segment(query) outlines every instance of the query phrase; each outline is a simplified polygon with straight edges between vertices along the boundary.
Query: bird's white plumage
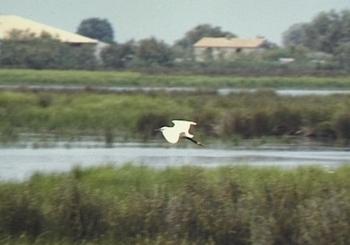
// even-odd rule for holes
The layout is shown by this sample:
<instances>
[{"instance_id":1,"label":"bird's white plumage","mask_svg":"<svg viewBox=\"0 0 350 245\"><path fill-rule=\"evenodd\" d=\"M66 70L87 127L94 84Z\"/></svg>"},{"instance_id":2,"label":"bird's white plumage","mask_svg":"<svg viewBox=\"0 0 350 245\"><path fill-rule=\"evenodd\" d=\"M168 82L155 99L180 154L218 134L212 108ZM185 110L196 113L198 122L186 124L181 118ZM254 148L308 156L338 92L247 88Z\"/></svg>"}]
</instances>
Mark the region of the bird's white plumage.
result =
<instances>
[{"instance_id":1,"label":"bird's white plumage","mask_svg":"<svg viewBox=\"0 0 350 245\"><path fill-rule=\"evenodd\" d=\"M164 137L168 142L173 144L177 143L181 136L182 137L187 137L191 138L194 136L193 135L189 133L189 128L190 130L191 125L196 125L196 123L191 121L179 120L174 120L172 121L174 125L173 127L163 127L160 129Z\"/></svg>"},{"instance_id":2,"label":"bird's white plumage","mask_svg":"<svg viewBox=\"0 0 350 245\"><path fill-rule=\"evenodd\" d=\"M192 138L193 136L194 135L190 134L189 130L191 126L192 125L196 125L196 123L191 121L177 120L173 120L174 127L172 128L176 128L179 132L185 134L180 136L184 136Z\"/></svg>"}]
</instances>

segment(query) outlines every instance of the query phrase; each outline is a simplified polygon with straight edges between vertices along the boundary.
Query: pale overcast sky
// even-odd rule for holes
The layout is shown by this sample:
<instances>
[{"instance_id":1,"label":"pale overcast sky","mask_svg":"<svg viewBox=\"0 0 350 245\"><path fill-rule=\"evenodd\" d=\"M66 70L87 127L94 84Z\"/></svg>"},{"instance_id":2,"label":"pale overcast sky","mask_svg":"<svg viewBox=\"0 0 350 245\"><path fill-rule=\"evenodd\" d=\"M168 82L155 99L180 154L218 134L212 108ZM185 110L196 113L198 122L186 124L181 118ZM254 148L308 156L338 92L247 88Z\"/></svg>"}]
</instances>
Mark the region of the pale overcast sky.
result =
<instances>
[{"instance_id":1,"label":"pale overcast sky","mask_svg":"<svg viewBox=\"0 0 350 245\"><path fill-rule=\"evenodd\" d=\"M84 19L92 17L107 18L114 27L116 42L123 42L133 38L137 40L153 36L163 40L170 44L175 40L181 38L185 33L196 25L206 23L222 27L223 30L232 32L243 38L248 38L260 35L276 43L280 43L282 33L292 24L302 22L308 22L320 11L350 9L350 0L0 0L0 13L18 15L24 17L69 31L75 32L80 22Z\"/></svg>"}]
</instances>

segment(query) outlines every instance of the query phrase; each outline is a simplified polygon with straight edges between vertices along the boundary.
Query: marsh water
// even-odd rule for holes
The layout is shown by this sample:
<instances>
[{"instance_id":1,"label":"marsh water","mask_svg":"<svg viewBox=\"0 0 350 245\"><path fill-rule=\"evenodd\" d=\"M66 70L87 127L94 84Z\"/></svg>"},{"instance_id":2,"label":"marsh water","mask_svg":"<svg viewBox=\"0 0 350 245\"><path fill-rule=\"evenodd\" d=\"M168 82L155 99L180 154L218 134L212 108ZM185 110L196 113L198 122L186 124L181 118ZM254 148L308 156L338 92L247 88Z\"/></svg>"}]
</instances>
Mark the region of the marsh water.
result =
<instances>
[{"instance_id":1,"label":"marsh water","mask_svg":"<svg viewBox=\"0 0 350 245\"><path fill-rule=\"evenodd\" d=\"M102 86L66 85L0 85L0 90L21 91L40 91L63 92L71 92L90 91L110 93L140 92L144 93L151 92L171 92L200 93L215 93L219 95L225 96L231 94L235 94L244 92L253 93L261 90L270 90L274 92L278 95L285 96L309 96L307 95L324 96L338 94L350 94L350 90L346 89L287 89L289 88L281 89L275 89L263 88L259 89L239 88L229 88L231 87L223 88L208 88L186 87L156 87L124 86Z\"/></svg>"},{"instance_id":2,"label":"marsh water","mask_svg":"<svg viewBox=\"0 0 350 245\"><path fill-rule=\"evenodd\" d=\"M277 166L285 168L291 168L299 166L314 165L319 165L328 169L332 169L344 164L350 163L350 149L344 148L331 148L293 149L287 147L273 148L258 148L254 149L234 148L219 149L217 148L168 148L153 146L144 146L136 144L124 144L110 148L89 145L68 147L59 146L47 148L15 147L0 148L0 180L22 180L26 179L36 172L41 172L48 173L69 171L76 166L87 167L105 165L112 165L119 166L127 163L131 163L137 165L145 165L157 168L162 168L170 166L195 165L200 166L211 167L233 165L272 166Z\"/></svg>"},{"instance_id":3,"label":"marsh water","mask_svg":"<svg viewBox=\"0 0 350 245\"><path fill-rule=\"evenodd\" d=\"M111 148L107 148L96 142L85 142L84 145L67 144L63 143L51 147L38 148L31 146L12 146L0 147L0 180L23 180L38 172L59 172L68 171L75 166L80 166L84 167L104 165L121 165L127 163L147 165L152 167L163 168L168 166L197 165L209 167L214 167L222 165L232 165L277 166L286 168L309 165L318 165L330 169L335 168L343 164L350 164L350 148L322 147L303 147L297 148L293 147L247 148L230 147L198 148L167 148L156 145L125 144L115 145ZM97 90L103 92L110 92L114 93L140 91L145 92L159 91L172 92L213 92L223 96L234 93L247 92L256 92L256 89L246 89L224 88L205 91L190 87L174 87L170 88L154 87L97 87L75 86L46 86L36 85L26 86L0 85L0 90L16 90L65 91ZM350 94L350 90L304 90L282 89L273 91L277 94L284 96L296 96L315 95L319 96L337 94Z\"/></svg>"}]
</instances>

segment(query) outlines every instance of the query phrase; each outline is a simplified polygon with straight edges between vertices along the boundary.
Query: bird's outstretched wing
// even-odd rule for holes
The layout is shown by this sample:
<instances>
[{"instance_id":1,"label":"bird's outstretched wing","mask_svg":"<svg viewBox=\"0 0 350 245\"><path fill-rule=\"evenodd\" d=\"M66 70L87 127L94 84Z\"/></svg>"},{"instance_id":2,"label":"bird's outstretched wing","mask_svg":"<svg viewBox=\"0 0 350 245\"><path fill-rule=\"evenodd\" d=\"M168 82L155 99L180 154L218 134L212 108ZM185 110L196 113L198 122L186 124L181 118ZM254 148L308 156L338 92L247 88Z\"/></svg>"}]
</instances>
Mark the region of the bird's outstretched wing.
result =
<instances>
[{"instance_id":1,"label":"bird's outstretched wing","mask_svg":"<svg viewBox=\"0 0 350 245\"><path fill-rule=\"evenodd\" d=\"M168 130L165 132L163 131L162 133L164 137L168 142L173 144L177 143L180 137L180 135L175 131L170 128L170 130Z\"/></svg>"},{"instance_id":2,"label":"bird's outstretched wing","mask_svg":"<svg viewBox=\"0 0 350 245\"><path fill-rule=\"evenodd\" d=\"M174 124L174 128L175 128L181 132L184 132L186 135L187 136L191 137L194 136L189 133L189 128L190 130L191 125L196 125L197 123L191 121L181 120L172 120L173 124Z\"/></svg>"}]
</instances>

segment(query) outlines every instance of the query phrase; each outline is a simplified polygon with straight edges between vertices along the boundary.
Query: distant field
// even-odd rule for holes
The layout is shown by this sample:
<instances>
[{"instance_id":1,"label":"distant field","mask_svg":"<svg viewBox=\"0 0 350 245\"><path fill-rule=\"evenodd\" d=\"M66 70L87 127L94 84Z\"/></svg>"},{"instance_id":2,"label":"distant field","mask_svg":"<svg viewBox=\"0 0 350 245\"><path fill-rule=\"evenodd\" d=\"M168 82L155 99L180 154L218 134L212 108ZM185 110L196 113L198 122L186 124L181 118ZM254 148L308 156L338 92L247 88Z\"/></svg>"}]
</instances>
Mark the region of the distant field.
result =
<instances>
[{"instance_id":1,"label":"distant field","mask_svg":"<svg viewBox=\"0 0 350 245\"><path fill-rule=\"evenodd\" d=\"M76 71L40 70L0 69L0 85L67 85L106 86L188 86L213 88L222 87L251 88L345 88L350 89L350 76L326 77L319 77L303 76L299 77L285 76L260 77L224 76L188 75L177 75L159 74L153 75L134 72L96 71Z\"/></svg>"}]
</instances>

